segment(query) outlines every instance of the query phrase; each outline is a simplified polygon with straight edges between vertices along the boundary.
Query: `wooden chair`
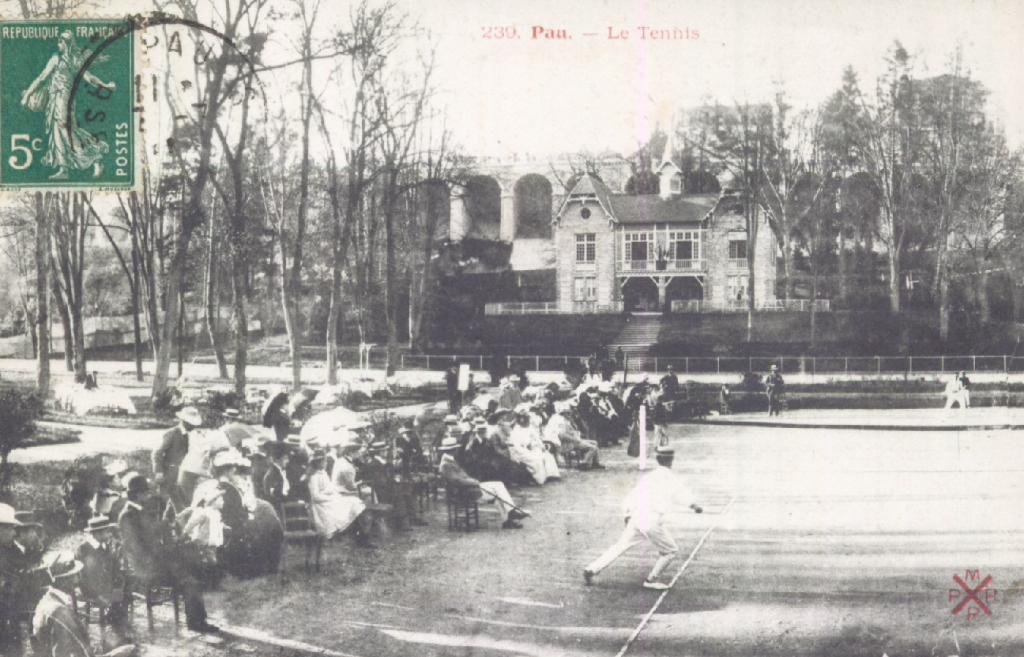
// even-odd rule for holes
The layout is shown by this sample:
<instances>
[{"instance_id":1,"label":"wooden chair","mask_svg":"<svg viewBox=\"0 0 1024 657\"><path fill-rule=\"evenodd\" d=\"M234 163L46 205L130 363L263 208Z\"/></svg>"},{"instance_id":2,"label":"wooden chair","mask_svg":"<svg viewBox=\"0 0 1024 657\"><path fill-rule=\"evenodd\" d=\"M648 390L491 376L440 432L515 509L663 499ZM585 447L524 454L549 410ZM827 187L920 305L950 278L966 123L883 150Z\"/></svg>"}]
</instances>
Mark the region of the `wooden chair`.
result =
<instances>
[{"instance_id":1,"label":"wooden chair","mask_svg":"<svg viewBox=\"0 0 1024 657\"><path fill-rule=\"evenodd\" d=\"M140 580L130 573L126 577L126 592L129 615L132 614L135 600L144 601L149 625L153 626L153 608L165 604L172 604L175 627L180 623L180 605L181 595L179 591L172 586L155 585Z\"/></svg>"},{"instance_id":2,"label":"wooden chair","mask_svg":"<svg viewBox=\"0 0 1024 657\"><path fill-rule=\"evenodd\" d=\"M448 521L448 527L450 531L457 531L461 530L469 532L479 528L479 506L477 500L466 494L461 494L456 490L446 487L446 502Z\"/></svg>"},{"instance_id":3,"label":"wooden chair","mask_svg":"<svg viewBox=\"0 0 1024 657\"><path fill-rule=\"evenodd\" d=\"M307 574L310 572L311 560L316 572L320 572L320 565L323 541L323 537L315 530L308 506L302 501L283 502L279 510L279 514L284 528L284 541L285 545L281 555L280 572L283 578L286 570L286 553L288 544L298 544L304 547L304 568Z\"/></svg>"}]
</instances>

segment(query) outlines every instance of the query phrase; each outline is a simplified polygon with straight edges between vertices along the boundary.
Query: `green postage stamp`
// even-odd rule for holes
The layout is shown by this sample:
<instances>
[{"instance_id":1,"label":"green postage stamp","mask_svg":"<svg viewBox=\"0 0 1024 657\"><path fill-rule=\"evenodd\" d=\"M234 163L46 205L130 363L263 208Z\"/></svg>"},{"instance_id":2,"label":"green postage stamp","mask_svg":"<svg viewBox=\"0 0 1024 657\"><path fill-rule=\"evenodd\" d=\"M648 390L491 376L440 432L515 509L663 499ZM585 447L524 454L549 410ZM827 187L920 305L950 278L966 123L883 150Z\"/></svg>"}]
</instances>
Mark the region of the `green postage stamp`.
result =
<instances>
[{"instance_id":1,"label":"green postage stamp","mask_svg":"<svg viewBox=\"0 0 1024 657\"><path fill-rule=\"evenodd\" d=\"M0 190L48 189L101 190L133 189L137 183L137 120L134 114L135 89L135 39L123 20L58 19L0 22Z\"/></svg>"}]
</instances>

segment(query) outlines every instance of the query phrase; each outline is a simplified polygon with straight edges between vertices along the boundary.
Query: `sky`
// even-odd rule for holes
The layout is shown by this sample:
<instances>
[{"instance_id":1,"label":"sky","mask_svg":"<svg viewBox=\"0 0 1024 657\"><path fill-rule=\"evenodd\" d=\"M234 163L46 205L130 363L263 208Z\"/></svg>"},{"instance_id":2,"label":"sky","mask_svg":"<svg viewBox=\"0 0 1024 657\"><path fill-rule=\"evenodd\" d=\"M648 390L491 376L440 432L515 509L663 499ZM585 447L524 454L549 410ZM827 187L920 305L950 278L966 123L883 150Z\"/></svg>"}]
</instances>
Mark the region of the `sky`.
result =
<instances>
[{"instance_id":1,"label":"sky","mask_svg":"<svg viewBox=\"0 0 1024 657\"><path fill-rule=\"evenodd\" d=\"M725 103L769 100L781 83L795 107L816 107L839 85L843 68L851 64L860 76L862 90L872 89L884 66L883 55L896 38L915 56L924 75L943 72L957 43L962 44L964 61L973 76L991 90L988 114L1004 128L1012 145L1024 143L1024 90L1019 73L1024 51L1019 33L1024 24L1024 3L1017 0L713 0L709 1L501 0L441 0L428 3L403 0L403 5L433 36L437 45L439 100L448 107L448 126L467 153L499 157L601 151L631 152L659 125L665 128L678 108L694 106L709 98ZM681 38L655 40L641 26L657 29ZM514 28L518 38L496 38Z\"/></svg>"}]
</instances>

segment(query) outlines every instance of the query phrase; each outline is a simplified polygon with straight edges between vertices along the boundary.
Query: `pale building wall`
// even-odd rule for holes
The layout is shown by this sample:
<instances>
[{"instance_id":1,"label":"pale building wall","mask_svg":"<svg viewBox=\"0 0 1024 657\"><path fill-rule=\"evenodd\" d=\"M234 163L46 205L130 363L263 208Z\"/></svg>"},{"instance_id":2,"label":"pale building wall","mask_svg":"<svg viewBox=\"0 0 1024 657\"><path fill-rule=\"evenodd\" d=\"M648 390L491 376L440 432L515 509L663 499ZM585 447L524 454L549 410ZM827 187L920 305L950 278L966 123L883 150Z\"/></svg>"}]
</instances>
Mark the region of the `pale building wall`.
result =
<instances>
[{"instance_id":1,"label":"pale building wall","mask_svg":"<svg viewBox=\"0 0 1024 657\"><path fill-rule=\"evenodd\" d=\"M581 204L571 203L565 210L561 218L555 226L554 237L556 247L558 300L561 308L570 308L574 300L574 279L578 276L595 276L597 292L596 304L610 304L616 299L615 284L615 234L609 223L608 216L595 200L585 204L592 214L589 218L583 219L580 215ZM595 233L595 262L593 266L576 264L576 235L582 233Z\"/></svg>"}]
</instances>

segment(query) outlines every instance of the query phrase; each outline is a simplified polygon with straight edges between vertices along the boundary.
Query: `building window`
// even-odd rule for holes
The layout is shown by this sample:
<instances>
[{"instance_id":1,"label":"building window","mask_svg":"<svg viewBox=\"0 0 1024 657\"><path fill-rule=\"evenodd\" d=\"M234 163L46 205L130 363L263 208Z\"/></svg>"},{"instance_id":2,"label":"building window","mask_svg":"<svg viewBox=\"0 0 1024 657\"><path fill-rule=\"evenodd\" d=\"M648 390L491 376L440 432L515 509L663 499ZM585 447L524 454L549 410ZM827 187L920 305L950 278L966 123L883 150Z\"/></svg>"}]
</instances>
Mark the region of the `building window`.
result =
<instances>
[{"instance_id":1,"label":"building window","mask_svg":"<svg viewBox=\"0 0 1024 657\"><path fill-rule=\"evenodd\" d=\"M592 264L596 261L596 234L590 233L585 234L576 234L576 262Z\"/></svg>"},{"instance_id":2,"label":"building window","mask_svg":"<svg viewBox=\"0 0 1024 657\"><path fill-rule=\"evenodd\" d=\"M574 278L574 301L596 301L597 295L596 277L589 276L585 277L578 277Z\"/></svg>"},{"instance_id":3,"label":"building window","mask_svg":"<svg viewBox=\"0 0 1024 657\"><path fill-rule=\"evenodd\" d=\"M728 247L729 251L728 255L729 259L736 260L740 259L745 260L747 257L747 243L745 239L741 239L737 240L730 240Z\"/></svg>"},{"instance_id":4,"label":"building window","mask_svg":"<svg viewBox=\"0 0 1024 657\"><path fill-rule=\"evenodd\" d=\"M748 276L729 276L727 280L728 284L727 295L727 300L731 302L744 302L747 298L747 290Z\"/></svg>"},{"instance_id":5,"label":"building window","mask_svg":"<svg viewBox=\"0 0 1024 657\"><path fill-rule=\"evenodd\" d=\"M698 231L674 231L669 234L670 248L670 253L673 259L678 261L683 260L700 260L700 239Z\"/></svg>"},{"instance_id":6,"label":"building window","mask_svg":"<svg viewBox=\"0 0 1024 657\"><path fill-rule=\"evenodd\" d=\"M653 252L653 235L649 233L625 233L624 238L626 259L632 261L648 261Z\"/></svg>"}]
</instances>

